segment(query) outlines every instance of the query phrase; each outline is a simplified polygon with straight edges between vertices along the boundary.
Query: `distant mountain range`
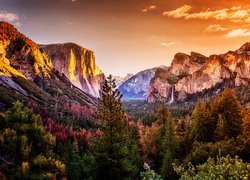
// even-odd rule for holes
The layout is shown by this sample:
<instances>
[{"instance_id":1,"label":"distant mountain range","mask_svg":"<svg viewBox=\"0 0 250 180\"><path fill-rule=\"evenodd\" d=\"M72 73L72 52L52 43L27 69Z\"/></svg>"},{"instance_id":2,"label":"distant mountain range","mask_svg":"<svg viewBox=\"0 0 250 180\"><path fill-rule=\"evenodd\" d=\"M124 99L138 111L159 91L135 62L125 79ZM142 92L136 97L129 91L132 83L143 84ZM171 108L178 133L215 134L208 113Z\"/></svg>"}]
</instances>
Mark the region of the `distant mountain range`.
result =
<instances>
[{"instance_id":1,"label":"distant mountain range","mask_svg":"<svg viewBox=\"0 0 250 180\"><path fill-rule=\"evenodd\" d=\"M214 95L221 91L225 87L236 88L241 86L250 89L250 43L246 43L236 51L230 51L224 54L214 55L207 57L201 54L193 52L189 55L182 53L177 53L172 62L170 67L160 68L155 68L151 70L143 71L133 76L122 84L119 88L124 95L124 99L141 98L147 100L150 104L159 101L163 101L168 103L177 102L175 101L181 102L191 100L197 100L198 97L202 98Z\"/></svg>"},{"instance_id":2,"label":"distant mountain range","mask_svg":"<svg viewBox=\"0 0 250 180\"><path fill-rule=\"evenodd\" d=\"M151 80L154 76L156 71L159 69L167 69L167 67L161 66L162 67L158 67L150 69L145 70L138 73L132 76L126 80L122 82L119 86L119 90L123 95L123 99L129 100L130 99L146 99L147 97L147 93L149 85Z\"/></svg>"},{"instance_id":3,"label":"distant mountain range","mask_svg":"<svg viewBox=\"0 0 250 180\"><path fill-rule=\"evenodd\" d=\"M111 76L116 80L116 84L118 88L120 85L131 77L135 75L134 74L128 73L125 77L119 76L114 76L116 75Z\"/></svg>"},{"instance_id":4,"label":"distant mountain range","mask_svg":"<svg viewBox=\"0 0 250 180\"><path fill-rule=\"evenodd\" d=\"M4 22L0 22L0 109L8 107L16 100L21 100L26 104L41 110L45 115L46 113L59 118L61 114L73 114L77 116L83 115L87 118L91 118L94 116L101 90L105 77L103 73L95 63L94 52L73 43L42 45L37 44L19 32L11 24ZM230 51L225 54L206 56L193 52L189 55L182 53L177 53L174 58L170 67L162 66L142 71L134 75L129 74L124 78L116 77L119 90L121 91L124 100L139 99L147 100L150 104L161 100L167 103L179 102L183 102L191 100L197 100L197 97L208 97L218 93L225 87L235 88L240 87L250 88L250 43L246 43L236 51Z\"/></svg>"}]
</instances>

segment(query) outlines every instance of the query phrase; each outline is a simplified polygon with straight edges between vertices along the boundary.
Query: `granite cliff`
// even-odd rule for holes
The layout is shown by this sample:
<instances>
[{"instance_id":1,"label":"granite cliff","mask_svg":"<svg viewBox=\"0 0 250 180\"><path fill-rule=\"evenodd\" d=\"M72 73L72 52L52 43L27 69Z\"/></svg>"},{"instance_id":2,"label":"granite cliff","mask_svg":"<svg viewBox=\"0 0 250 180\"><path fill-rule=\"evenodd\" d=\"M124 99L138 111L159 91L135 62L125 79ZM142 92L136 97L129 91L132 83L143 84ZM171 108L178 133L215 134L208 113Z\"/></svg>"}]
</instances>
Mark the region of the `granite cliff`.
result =
<instances>
[{"instance_id":1,"label":"granite cliff","mask_svg":"<svg viewBox=\"0 0 250 180\"><path fill-rule=\"evenodd\" d=\"M172 96L172 93L174 93L174 99L178 101L184 101L188 96L193 95L207 91L211 90L215 93L218 93L223 87L228 86L232 88L240 86L250 86L250 43L245 43L242 47L235 51L230 51L224 54L217 55L213 55L206 57L200 54L192 52L191 55L180 53L176 54L169 69L156 71L155 76L151 79L148 90L148 102L165 101L169 102ZM174 87L174 91L172 90Z\"/></svg>"},{"instance_id":2,"label":"granite cliff","mask_svg":"<svg viewBox=\"0 0 250 180\"><path fill-rule=\"evenodd\" d=\"M22 34L10 24L5 22L0 22L0 109L9 107L14 101L19 100L36 110L44 116L52 116L56 119L60 119L65 113L71 116L80 116L88 118L91 118L97 106L97 99L85 92L74 86L66 76L55 68L50 58L44 50L40 48L37 44Z\"/></svg>"},{"instance_id":3,"label":"granite cliff","mask_svg":"<svg viewBox=\"0 0 250 180\"><path fill-rule=\"evenodd\" d=\"M97 65L96 66L94 52L84 48L76 44L72 43L65 43L63 44L40 45L40 48L46 52L49 57L52 61L53 66L66 76L75 86L88 93L96 97L100 97L100 91L105 79L104 74Z\"/></svg>"}]
</instances>

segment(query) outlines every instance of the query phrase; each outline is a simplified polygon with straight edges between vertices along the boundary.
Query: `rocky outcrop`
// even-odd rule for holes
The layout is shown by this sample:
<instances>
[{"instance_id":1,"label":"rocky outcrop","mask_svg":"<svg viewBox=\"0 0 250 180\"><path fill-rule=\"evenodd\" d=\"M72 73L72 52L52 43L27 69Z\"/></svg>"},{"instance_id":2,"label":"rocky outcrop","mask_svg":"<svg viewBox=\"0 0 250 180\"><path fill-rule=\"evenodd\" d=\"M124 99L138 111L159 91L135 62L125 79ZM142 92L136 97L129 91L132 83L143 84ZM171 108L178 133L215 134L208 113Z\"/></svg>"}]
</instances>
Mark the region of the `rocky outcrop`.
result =
<instances>
[{"instance_id":1,"label":"rocky outcrop","mask_svg":"<svg viewBox=\"0 0 250 180\"><path fill-rule=\"evenodd\" d=\"M177 53L174 58L172 62L170 67L169 72L170 73L180 78L184 77L193 73L202 68L205 63L206 63L208 58L198 53L192 52L191 51L191 55L189 55L182 53Z\"/></svg>"},{"instance_id":2,"label":"rocky outcrop","mask_svg":"<svg viewBox=\"0 0 250 180\"><path fill-rule=\"evenodd\" d=\"M123 95L123 99L146 99L147 95L147 93L150 81L154 76L157 69L164 69L163 67L161 68L154 68L142 71L131 77L125 81L119 86L119 90Z\"/></svg>"},{"instance_id":3,"label":"rocky outcrop","mask_svg":"<svg viewBox=\"0 0 250 180\"><path fill-rule=\"evenodd\" d=\"M67 43L63 44L39 45L48 55L52 61L53 66L61 72L66 75L66 76L75 86L88 93L96 97L100 97L100 91L105 79L103 72L100 69L95 63L95 59L94 52L84 48L76 44L72 43Z\"/></svg>"},{"instance_id":4,"label":"rocky outcrop","mask_svg":"<svg viewBox=\"0 0 250 180\"><path fill-rule=\"evenodd\" d=\"M215 87L226 82L232 86L230 87L236 87L242 85L249 85L250 77L250 43L247 43L238 50L236 51L229 51L228 53L219 55L213 55L209 57L206 57L200 54L192 52L190 56L185 54L180 53L176 54L171 66L168 70L156 72L150 83L149 87L148 96L148 102L165 101L169 101L172 94L171 87L174 86L175 90L175 98L179 101L185 100L187 96L205 91ZM218 91L215 88L214 91Z\"/></svg>"},{"instance_id":5,"label":"rocky outcrop","mask_svg":"<svg viewBox=\"0 0 250 180\"><path fill-rule=\"evenodd\" d=\"M40 76L50 77L50 72L52 68L52 62L44 52L40 51L38 45L31 40L20 33L12 25L5 22L0 22L0 55L2 66L13 68L17 71L26 76L28 79L33 80L37 75ZM9 71L10 74L18 72Z\"/></svg>"},{"instance_id":6,"label":"rocky outcrop","mask_svg":"<svg viewBox=\"0 0 250 180\"><path fill-rule=\"evenodd\" d=\"M93 117L97 104L97 99L90 95L76 88L64 74L55 69L51 60L45 52L38 45L15 29L11 24L4 22L0 22L0 101L1 107L9 107L14 101L19 100L31 106L44 116L52 116L56 119L60 119L60 116L64 114L71 114L76 116L89 118Z\"/></svg>"}]
</instances>

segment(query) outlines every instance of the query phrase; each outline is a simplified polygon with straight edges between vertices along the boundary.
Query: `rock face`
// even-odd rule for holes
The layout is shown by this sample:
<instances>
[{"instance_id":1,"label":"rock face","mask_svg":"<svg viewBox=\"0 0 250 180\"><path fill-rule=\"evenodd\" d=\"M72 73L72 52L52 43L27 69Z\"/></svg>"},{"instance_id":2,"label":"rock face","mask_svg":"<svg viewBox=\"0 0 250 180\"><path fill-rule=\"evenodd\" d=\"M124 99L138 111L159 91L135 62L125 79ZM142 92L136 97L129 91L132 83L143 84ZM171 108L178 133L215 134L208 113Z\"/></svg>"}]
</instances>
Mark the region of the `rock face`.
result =
<instances>
[{"instance_id":1,"label":"rock face","mask_svg":"<svg viewBox=\"0 0 250 180\"><path fill-rule=\"evenodd\" d=\"M65 75L57 70L54 66L48 55L35 43L19 32L11 24L4 22L0 22L0 101L1 107L9 107L15 100L20 100L29 105L43 114L50 115L59 120L59 116L64 113L73 114L85 117L89 117L93 114L95 109L97 106L97 99L75 87Z\"/></svg>"},{"instance_id":2,"label":"rock face","mask_svg":"<svg viewBox=\"0 0 250 180\"><path fill-rule=\"evenodd\" d=\"M124 82L133 76L135 74L128 73L125 77L118 76L114 76L112 77L116 80L116 84L118 88L123 82Z\"/></svg>"},{"instance_id":3,"label":"rock face","mask_svg":"<svg viewBox=\"0 0 250 180\"><path fill-rule=\"evenodd\" d=\"M96 97L100 97L100 91L105 79L103 72L100 69L95 63L95 59L94 52L86 49L76 44L72 43L67 43L63 44L39 45L47 54L52 61L53 66L61 72L66 75L66 76L75 86L88 93Z\"/></svg>"},{"instance_id":4,"label":"rock face","mask_svg":"<svg viewBox=\"0 0 250 180\"><path fill-rule=\"evenodd\" d=\"M149 86L148 95L148 102L165 101L170 101L170 97L173 95L172 87L174 87L174 95L176 100L185 100L187 96L205 91L213 88L215 92L221 89L216 89L216 87L225 84L230 84L231 87L236 87L241 85L248 86L250 85L250 43L247 43L238 50L236 51L229 51L228 53L220 55L213 55L209 57L206 57L200 54L192 52L190 56L185 54L180 53L176 54L171 66L168 70L162 70L156 71L155 75L152 79Z\"/></svg>"},{"instance_id":5,"label":"rock face","mask_svg":"<svg viewBox=\"0 0 250 180\"><path fill-rule=\"evenodd\" d=\"M146 99L147 95L147 93L150 81L154 76L158 68L152 68L154 69L150 69L142 71L131 77L125 81L119 86L119 90L123 95L123 99Z\"/></svg>"}]
</instances>

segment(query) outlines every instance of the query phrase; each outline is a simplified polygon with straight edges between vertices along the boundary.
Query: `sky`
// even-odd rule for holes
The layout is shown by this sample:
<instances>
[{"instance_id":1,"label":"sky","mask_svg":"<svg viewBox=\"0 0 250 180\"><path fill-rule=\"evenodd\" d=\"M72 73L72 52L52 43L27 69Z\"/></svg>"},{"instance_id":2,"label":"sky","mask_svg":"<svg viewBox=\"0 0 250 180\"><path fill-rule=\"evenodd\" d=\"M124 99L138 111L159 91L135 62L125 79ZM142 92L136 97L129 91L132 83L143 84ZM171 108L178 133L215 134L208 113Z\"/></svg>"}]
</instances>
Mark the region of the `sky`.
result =
<instances>
[{"instance_id":1,"label":"sky","mask_svg":"<svg viewBox=\"0 0 250 180\"><path fill-rule=\"evenodd\" d=\"M176 53L181 52L189 54L191 51L198 52L207 56L214 54L221 54L231 50L236 50L242 45L250 40L250 0L0 0L0 20L7 21L13 24L24 34L39 44L48 44L55 43L74 42L86 48L94 51L97 65L107 74L124 76L128 73L136 73L143 70L163 65L169 66Z\"/></svg>"}]
</instances>

